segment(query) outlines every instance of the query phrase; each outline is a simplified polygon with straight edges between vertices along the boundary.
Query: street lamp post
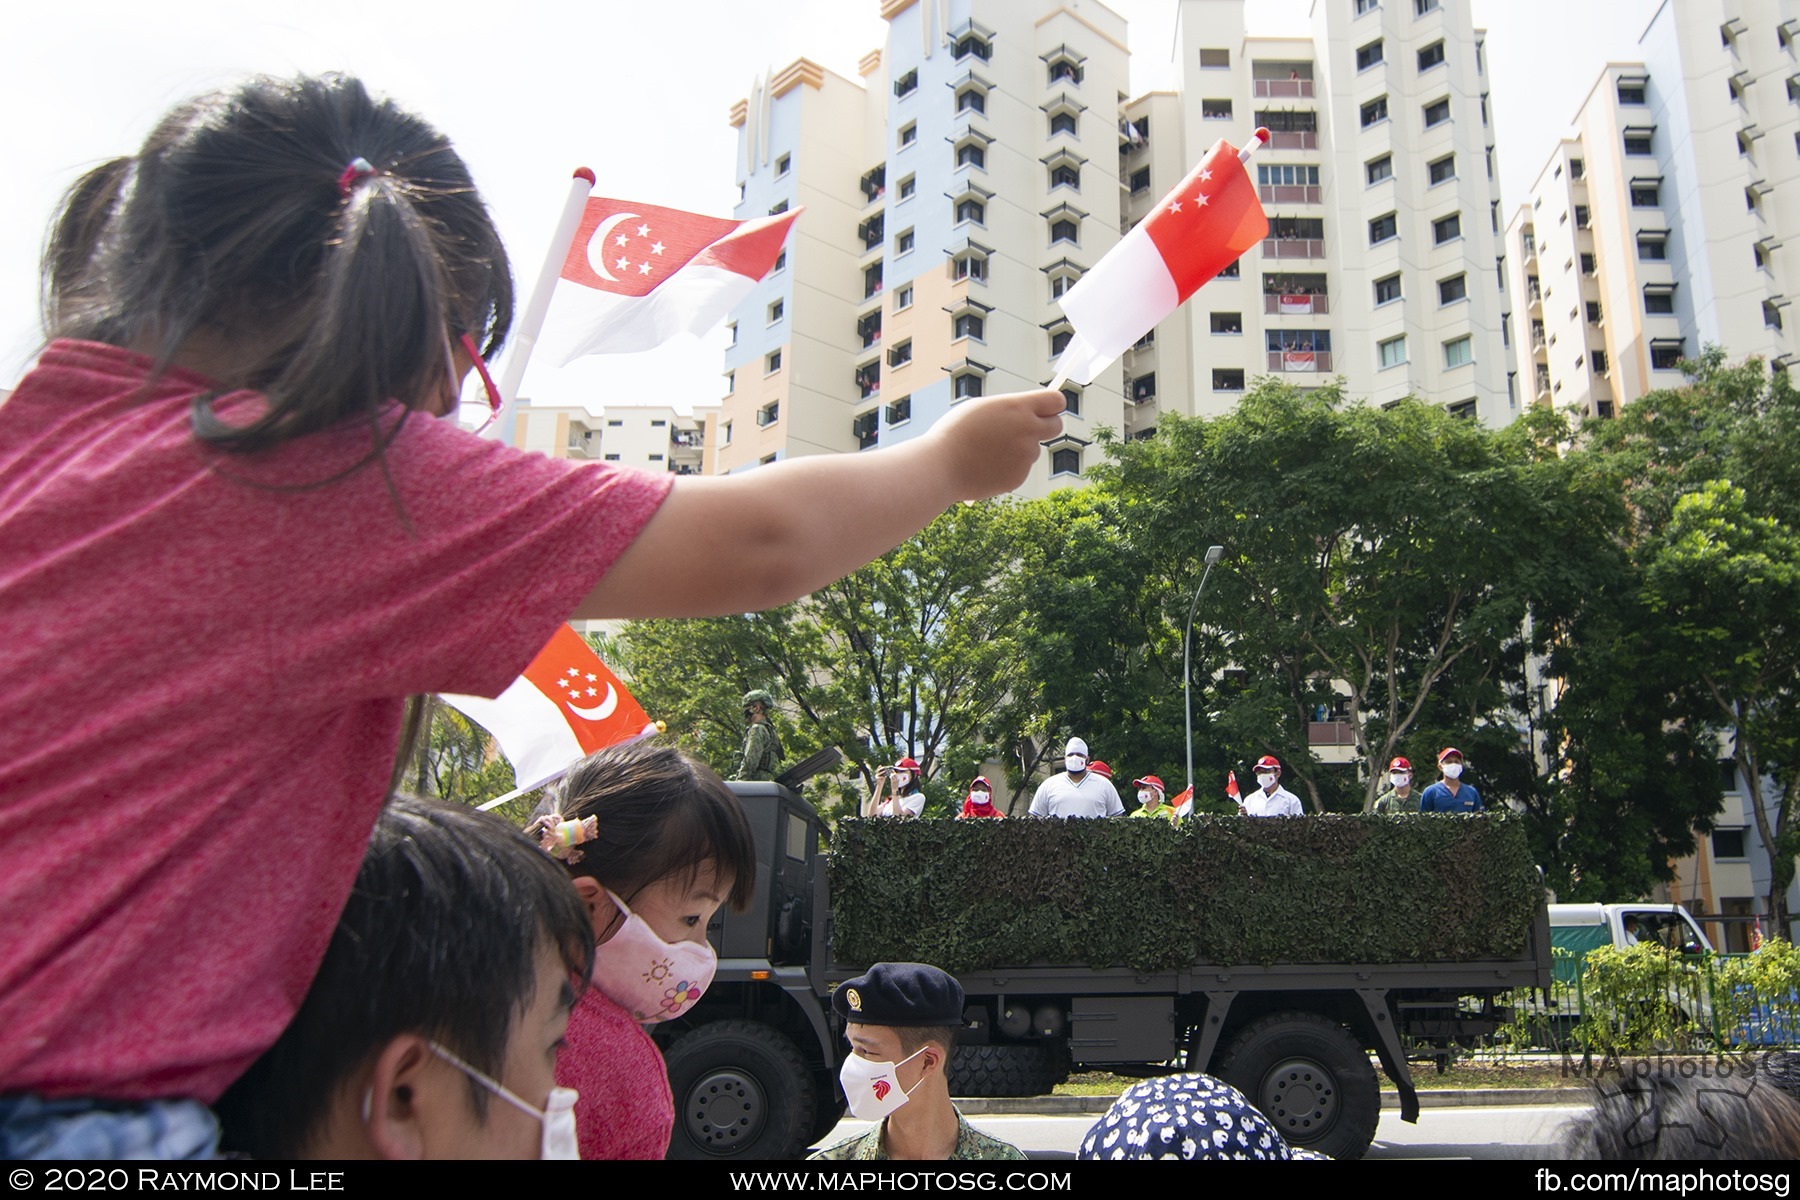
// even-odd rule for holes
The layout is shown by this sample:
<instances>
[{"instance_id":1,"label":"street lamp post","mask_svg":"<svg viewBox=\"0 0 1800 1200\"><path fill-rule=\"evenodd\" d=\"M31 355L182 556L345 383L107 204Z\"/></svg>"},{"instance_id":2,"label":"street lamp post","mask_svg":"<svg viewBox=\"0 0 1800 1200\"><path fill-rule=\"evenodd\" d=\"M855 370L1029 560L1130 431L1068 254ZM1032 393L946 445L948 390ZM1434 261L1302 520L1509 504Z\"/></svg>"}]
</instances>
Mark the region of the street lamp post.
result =
<instances>
[{"instance_id":1,"label":"street lamp post","mask_svg":"<svg viewBox=\"0 0 1800 1200\"><path fill-rule=\"evenodd\" d=\"M1191 693L1191 642L1192 626L1198 602L1212 568L1222 556L1223 546L1213 545L1208 548L1204 558L1205 568L1191 604L1184 637L1184 705L1185 709L1187 786L1191 797L1194 784Z\"/></svg>"}]
</instances>

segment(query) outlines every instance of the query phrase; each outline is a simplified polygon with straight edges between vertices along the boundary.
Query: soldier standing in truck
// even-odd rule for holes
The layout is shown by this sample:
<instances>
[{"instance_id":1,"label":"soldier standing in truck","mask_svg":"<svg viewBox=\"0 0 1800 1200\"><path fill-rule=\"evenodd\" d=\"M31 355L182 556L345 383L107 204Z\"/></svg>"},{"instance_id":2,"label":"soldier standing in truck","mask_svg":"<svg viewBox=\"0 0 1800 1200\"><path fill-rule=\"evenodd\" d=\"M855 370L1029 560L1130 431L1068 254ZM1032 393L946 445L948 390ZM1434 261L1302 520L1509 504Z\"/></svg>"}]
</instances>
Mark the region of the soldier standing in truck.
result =
<instances>
[{"instance_id":1,"label":"soldier standing in truck","mask_svg":"<svg viewBox=\"0 0 1800 1200\"><path fill-rule=\"evenodd\" d=\"M773 703L771 695L764 689L749 691L743 698L743 714L748 723L741 762L736 778L748 781L773 781L779 768L782 752L780 744L771 722Z\"/></svg>"}]
</instances>

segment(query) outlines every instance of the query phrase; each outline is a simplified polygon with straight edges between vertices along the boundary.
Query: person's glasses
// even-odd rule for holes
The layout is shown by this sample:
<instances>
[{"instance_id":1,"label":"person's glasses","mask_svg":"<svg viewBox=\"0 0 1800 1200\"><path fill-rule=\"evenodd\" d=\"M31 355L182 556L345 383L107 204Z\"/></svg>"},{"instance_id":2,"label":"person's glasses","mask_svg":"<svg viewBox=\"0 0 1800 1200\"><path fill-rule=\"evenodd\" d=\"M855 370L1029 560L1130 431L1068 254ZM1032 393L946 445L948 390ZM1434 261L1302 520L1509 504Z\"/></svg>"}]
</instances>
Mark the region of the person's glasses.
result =
<instances>
[{"instance_id":1,"label":"person's glasses","mask_svg":"<svg viewBox=\"0 0 1800 1200\"><path fill-rule=\"evenodd\" d=\"M460 334L459 340L481 382L484 394L471 394L474 389L466 389L459 399L458 425L478 435L492 426L503 406L503 400L491 376L489 369L476 344L468 333Z\"/></svg>"}]
</instances>

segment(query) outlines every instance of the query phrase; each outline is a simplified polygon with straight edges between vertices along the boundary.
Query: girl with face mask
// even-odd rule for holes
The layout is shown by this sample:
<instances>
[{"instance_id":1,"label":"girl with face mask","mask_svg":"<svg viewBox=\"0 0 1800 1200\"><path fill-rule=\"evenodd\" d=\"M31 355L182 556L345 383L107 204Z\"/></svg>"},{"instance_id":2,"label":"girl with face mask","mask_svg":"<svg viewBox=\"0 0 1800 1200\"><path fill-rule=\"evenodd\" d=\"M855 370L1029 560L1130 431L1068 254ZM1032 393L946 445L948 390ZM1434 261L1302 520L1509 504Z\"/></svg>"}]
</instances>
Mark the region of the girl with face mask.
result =
<instances>
[{"instance_id":1,"label":"girl with face mask","mask_svg":"<svg viewBox=\"0 0 1800 1200\"><path fill-rule=\"evenodd\" d=\"M991 785L986 776L977 776L973 782L957 819L977 819L981 818L1004 819L1005 815L993 802Z\"/></svg>"},{"instance_id":2,"label":"girl with face mask","mask_svg":"<svg viewBox=\"0 0 1800 1200\"><path fill-rule=\"evenodd\" d=\"M891 767L878 767L876 786L868 799L863 803L861 815L866 818L879 817L921 817L926 798L922 790L922 780L919 764L910 757L903 757Z\"/></svg>"},{"instance_id":3,"label":"girl with face mask","mask_svg":"<svg viewBox=\"0 0 1800 1200\"><path fill-rule=\"evenodd\" d=\"M526 831L566 865L592 919L597 946L591 984L575 1005L556 1070L557 1084L580 1092L574 1115L582 1158L661 1159L666 1155L675 1116L672 1095L662 1054L641 1026L675 1019L693 1007L710 983L718 961L705 933L713 916L727 901L741 913L752 897L757 867L752 832L737 799L709 768L669 746L643 743L601 750L576 766L535 813Z\"/></svg>"}]
</instances>

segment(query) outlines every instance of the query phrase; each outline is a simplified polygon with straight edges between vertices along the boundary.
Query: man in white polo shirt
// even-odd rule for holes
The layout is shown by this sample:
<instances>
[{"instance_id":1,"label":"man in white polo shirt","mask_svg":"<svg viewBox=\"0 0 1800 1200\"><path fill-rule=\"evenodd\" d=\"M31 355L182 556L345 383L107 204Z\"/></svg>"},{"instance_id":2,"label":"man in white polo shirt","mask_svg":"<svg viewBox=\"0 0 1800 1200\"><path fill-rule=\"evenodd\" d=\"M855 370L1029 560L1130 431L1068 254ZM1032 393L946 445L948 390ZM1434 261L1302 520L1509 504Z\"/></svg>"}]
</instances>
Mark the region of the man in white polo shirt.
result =
<instances>
[{"instance_id":1,"label":"man in white polo shirt","mask_svg":"<svg viewBox=\"0 0 1800 1200\"><path fill-rule=\"evenodd\" d=\"M1065 772L1052 776L1039 786L1029 807L1029 815L1036 817L1089 818L1123 816L1124 807L1111 781L1088 770L1088 749L1082 738L1072 736L1065 745Z\"/></svg>"},{"instance_id":2,"label":"man in white polo shirt","mask_svg":"<svg viewBox=\"0 0 1800 1200\"><path fill-rule=\"evenodd\" d=\"M1255 817L1300 816L1305 814L1299 798L1279 785L1281 770L1278 760L1272 756L1264 755L1254 767L1259 787L1242 801L1244 815Z\"/></svg>"}]
</instances>

